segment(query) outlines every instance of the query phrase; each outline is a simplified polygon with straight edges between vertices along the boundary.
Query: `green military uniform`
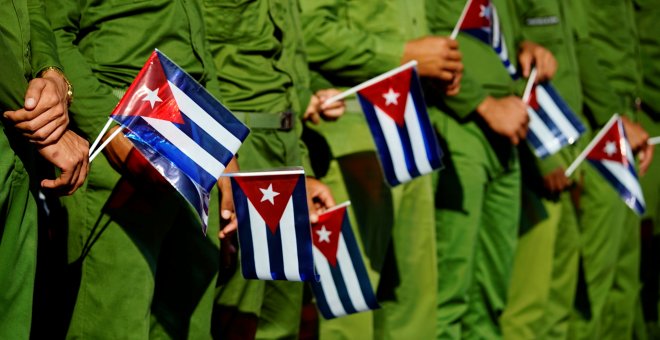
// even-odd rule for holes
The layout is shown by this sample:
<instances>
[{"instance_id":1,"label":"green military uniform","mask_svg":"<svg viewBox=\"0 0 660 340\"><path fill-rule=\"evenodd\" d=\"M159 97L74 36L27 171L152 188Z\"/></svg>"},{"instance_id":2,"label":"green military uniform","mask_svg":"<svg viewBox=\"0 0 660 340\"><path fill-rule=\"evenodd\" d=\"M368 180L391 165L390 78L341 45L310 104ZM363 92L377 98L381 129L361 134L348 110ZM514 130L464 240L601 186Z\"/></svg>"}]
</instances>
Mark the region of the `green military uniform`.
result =
<instances>
[{"instance_id":1,"label":"green military uniform","mask_svg":"<svg viewBox=\"0 0 660 340\"><path fill-rule=\"evenodd\" d=\"M660 163L659 150L656 146L653 160L646 174L640 180L647 206L646 213L643 218L642 257L641 274L643 285L641 300L644 307L644 321L654 323L656 337L660 329L658 325L658 306L660 271L660 265L656 260L660 251ZM652 138L660 135L660 63L658 59L660 51L660 37L657 33L657 23L660 18L660 1L654 0L637 0L635 15L640 45L641 67L643 80L641 90L642 112L639 117L639 121Z\"/></svg>"},{"instance_id":2,"label":"green military uniform","mask_svg":"<svg viewBox=\"0 0 660 340\"><path fill-rule=\"evenodd\" d=\"M446 169L440 173L436 190L436 221L438 249L438 281L439 299L437 311L438 338L482 338L493 339L501 337L498 318L504 308L516 243L520 208L520 172L517 153L508 140L494 133L484 125L475 112L476 107L489 95L496 97L512 96L519 90L491 46L465 34L458 37L465 67L460 93L456 96L443 98L436 106L446 108L444 113L436 112L434 120L438 131L447 148ZM432 33L445 35L452 31L464 6L464 0L442 1L427 1L427 14ZM497 10L501 29L512 64L516 65L516 47L520 41L519 30L514 3L506 1L492 1Z\"/></svg>"},{"instance_id":3,"label":"green military uniform","mask_svg":"<svg viewBox=\"0 0 660 340\"><path fill-rule=\"evenodd\" d=\"M155 184L127 180L111 167L105 157L97 157L91 165L87 183L64 201L68 217L68 253L73 285L78 289L67 337L144 339L149 338L210 338L213 291L217 279L218 257L217 233L219 225L216 193L211 203L208 236L202 234L197 216L176 191L153 174ZM60 56L76 91L76 98L70 110L71 126L92 141L103 127L122 93L131 83L154 49L158 48L170 58L217 95L217 88L211 76L215 71L206 47L201 11L196 1L48 1L48 11L57 40Z\"/></svg>"},{"instance_id":4,"label":"green military uniform","mask_svg":"<svg viewBox=\"0 0 660 340\"><path fill-rule=\"evenodd\" d=\"M623 202L616 192L592 166L584 166L584 187L580 200L579 220L581 236L581 252L590 309L590 314L578 313L570 329L570 338L624 339L631 337L635 309L640 288L639 279L640 233L639 220ZM618 0L605 2L595 1L585 1L588 32L593 39L593 50L580 52L581 74L591 75L602 72L608 82L594 82L584 87L586 113L593 113L591 120L594 129L600 128L615 111L634 119L634 105L638 90L640 76L638 68L638 48L632 1ZM598 61L594 61L593 55L599 55ZM586 298L578 296L579 301Z\"/></svg>"},{"instance_id":5,"label":"green military uniform","mask_svg":"<svg viewBox=\"0 0 660 340\"><path fill-rule=\"evenodd\" d=\"M248 125L252 131L239 151L239 162L241 170L258 170L289 166L308 165L307 151L300 138L302 130L301 119L311 97L310 81L299 18L299 8L295 0L274 1L270 0L249 1L205 0L204 12L208 39L216 67L223 103ZM303 291L302 282L245 280L239 269L234 272L229 281L218 289L216 296L216 306L225 311L235 308L241 313L258 317L256 338L277 339L297 339L301 314ZM244 332L242 337L249 338L255 335L246 330L234 329L241 325L225 318L225 322L214 327L227 327L231 329L220 329L217 337L225 337L234 332ZM292 127L282 126L282 118L288 111L294 115L288 119ZM311 175L311 168L306 166L307 175Z\"/></svg>"},{"instance_id":6,"label":"green military uniform","mask_svg":"<svg viewBox=\"0 0 660 340\"><path fill-rule=\"evenodd\" d=\"M572 312L578 276L579 238L576 210L568 190L556 195L547 194L541 178L556 169L566 170L578 155L578 146L567 146L556 154L544 159L529 160L522 165L525 193L543 198L543 204L548 216L528 229L521 225L521 235L516 252L512 277L509 289L507 305L501 319L503 335L505 339L566 338L568 330L568 321ZM584 28L585 22L581 2L558 0L554 1L519 1L524 37L549 49L557 59L558 69L551 82L566 102L586 125L587 120L582 116L582 94L576 48L588 42ZM580 139L579 150L586 145L591 134L587 133ZM581 174L577 172L571 177L574 182L578 182Z\"/></svg>"},{"instance_id":7,"label":"green military uniform","mask_svg":"<svg viewBox=\"0 0 660 340\"><path fill-rule=\"evenodd\" d=\"M37 208L35 200L35 184L33 171L34 149L14 130L0 121L0 166L0 273L0 306L0 339L28 339L30 334L37 252ZM0 72L0 111L15 110L23 107L23 101L28 82L42 70L49 66L59 66L52 34L44 15L41 1L0 1L0 8Z\"/></svg>"},{"instance_id":8,"label":"green military uniform","mask_svg":"<svg viewBox=\"0 0 660 340\"><path fill-rule=\"evenodd\" d=\"M355 218L352 222L370 266L373 287L377 287L381 310L321 322L321 338L378 338L389 339L412 338L427 339L433 337L435 329L433 315L436 293L435 286L436 279L431 178L427 175L391 189L385 185L375 152L375 147L363 114L355 98L349 98L345 115L336 122L326 122L314 129L322 135L330 150L330 165L323 179L331 188L337 202L351 198ZM303 24L311 68L319 73L335 87L350 87L394 68L400 64L406 41L428 35L423 1L391 0L387 1L325 0L302 0Z\"/></svg>"}]
</instances>

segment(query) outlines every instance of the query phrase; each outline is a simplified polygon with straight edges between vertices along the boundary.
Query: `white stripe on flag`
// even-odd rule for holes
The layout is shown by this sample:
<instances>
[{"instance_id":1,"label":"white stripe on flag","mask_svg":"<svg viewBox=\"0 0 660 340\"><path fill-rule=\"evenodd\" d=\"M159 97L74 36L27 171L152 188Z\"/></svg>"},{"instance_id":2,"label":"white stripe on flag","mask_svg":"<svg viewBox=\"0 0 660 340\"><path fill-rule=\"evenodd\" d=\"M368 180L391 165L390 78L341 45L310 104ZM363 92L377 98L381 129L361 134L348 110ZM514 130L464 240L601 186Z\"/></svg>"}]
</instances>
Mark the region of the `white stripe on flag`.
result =
<instances>
[{"instance_id":1,"label":"white stripe on flag","mask_svg":"<svg viewBox=\"0 0 660 340\"><path fill-rule=\"evenodd\" d=\"M605 168L612 173L612 174L624 187L628 189L633 196L640 202L642 206L645 206L645 203L641 187L637 178L631 173L627 167L618 162L614 161L604 160L600 160Z\"/></svg>"},{"instance_id":2,"label":"white stripe on flag","mask_svg":"<svg viewBox=\"0 0 660 340\"><path fill-rule=\"evenodd\" d=\"M494 4L491 3L490 6L491 6L492 16L492 40L493 38L492 45L495 47L499 46L504 43L500 41L501 36L500 31L499 18Z\"/></svg>"},{"instance_id":3,"label":"white stripe on flag","mask_svg":"<svg viewBox=\"0 0 660 340\"><path fill-rule=\"evenodd\" d=\"M411 179L411 176L407 170L406 161L403 148L397 126L393 119L376 106L374 106L374 109L385 139L390 155L395 174L399 182L405 182Z\"/></svg>"},{"instance_id":4,"label":"white stripe on flag","mask_svg":"<svg viewBox=\"0 0 660 340\"><path fill-rule=\"evenodd\" d=\"M205 150L195 141L177 127L172 122L147 117L143 117L146 122L148 123L164 137L199 166L215 178L217 178L225 171L225 166Z\"/></svg>"},{"instance_id":5,"label":"white stripe on flag","mask_svg":"<svg viewBox=\"0 0 660 340\"><path fill-rule=\"evenodd\" d=\"M537 101L539 104L559 129L567 138L569 143L572 144L580 135L571 122L567 119L565 115L542 86L537 86L536 91Z\"/></svg>"},{"instance_id":6,"label":"white stripe on flag","mask_svg":"<svg viewBox=\"0 0 660 340\"><path fill-rule=\"evenodd\" d=\"M548 128L541 119L531 107L526 108L530 119L529 124L529 129L535 134L549 154L553 154L561 148L560 142Z\"/></svg>"},{"instance_id":7,"label":"white stripe on flag","mask_svg":"<svg viewBox=\"0 0 660 340\"><path fill-rule=\"evenodd\" d=\"M212 117L173 83L168 81L170 88L181 111L207 133L226 148L233 153L237 152L242 142L229 131Z\"/></svg>"},{"instance_id":8,"label":"white stripe on flag","mask_svg":"<svg viewBox=\"0 0 660 340\"><path fill-rule=\"evenodd\" d=\"M313 246L313 253L316 269L320 277L320 281L326 301L331 311L334 316L342 316L347 314L339 297L331 272L330 266L326 258L316 246Z\"/></svg>"},{"instance_id":9,"label":"white stripe on flag","mask_svg":"<svg viewBox=\"0 0 660 340\"><path fill-rule=\"evenodd\" d=\"M340 235L337 254L337 258L346 287L351 300L351 302L356 310L361 311L368 310L369 308L364 298L354 266L346 245L343 235Z\"/></svg>"},{"instance_id":10,"label":"white stripe on flag","mask_svg":"<svg viewBox=\"0 0 660 340\"><path fill-rule=\"evenodd\" d=\"M254 257L255 272L259 279L268 280L273 280L272 276L270 266L267 237L266 233L270 232L264 221L256 209L248 199L247 202L249 215Z\"/></svg>"},{"instance_id":11,"label":"white stripe on flag","mask_svg":"<svg viewBox=\"0 0 660 340\"><path fill-rule=\"evenodd\" d=\"M429 157L426 151L426 144L423 138L423 135L412 95L409 92L407 100L404 117L409 136L410 136L413 153L416 166L420 174L426 174L432 172L433 170L428 160Z\"/></svg>"},{"instance_id":12,"label":"white stripe on flag","mask_svg":"<svg viewBox=\"0 0 660 340\"><path fill-rule=\"evenodd\" d=\"M282 253L285 276L290 281L302 281L300 274L298 263L297 242L296 234L295 215L293 201L293 197L291 197L288 202L281 218L279 228L281 237Z\"/></svg>"}]
</instances>

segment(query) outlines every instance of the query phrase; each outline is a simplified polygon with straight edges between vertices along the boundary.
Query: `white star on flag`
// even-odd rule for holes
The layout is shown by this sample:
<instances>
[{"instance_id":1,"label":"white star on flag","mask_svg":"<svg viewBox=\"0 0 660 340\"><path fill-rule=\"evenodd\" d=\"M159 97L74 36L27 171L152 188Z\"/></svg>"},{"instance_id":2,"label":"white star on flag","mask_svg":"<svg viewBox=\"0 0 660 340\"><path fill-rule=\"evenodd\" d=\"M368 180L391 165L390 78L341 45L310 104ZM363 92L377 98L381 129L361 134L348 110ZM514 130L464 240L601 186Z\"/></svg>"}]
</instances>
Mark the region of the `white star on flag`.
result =
<instances>
[{"instance_id":1,"label":"white star on flag","mask_svg":"<svg viewBox=\"0 0 660 340\"><path fill-rule=\"evenodd\" d=\"M142 89L146 94L142 101L149 101L152 109L153 109L156 102L162 102L162 100L158 95L159 88L154 89L156 90L151 90L145 86L143 86Z\"/></svg>"},{"instance_id":2,"label":"white star on flag","mask_svg":"<svg viewBox=\"0 0 660 340\"><path fill-rule=\"evenodd\" d=\"M490 6L488 6L480 5L480 12L479 16L481 17L485 17L489 18L490 16Z\"/></svg>"},{"instance_id":3,"label":"white star on flag","mask_svg":"<svg viewBox=\"0 0 660 340\"><path fill-rule=\"evenodd\" d=\"M604 152L609 156L610 156L614 155L617 151L616 143L612 141L608 142L606 142L606 147L605 145Z\"/></svg>"},{"instance_id":4,"label":"white star on flag","mask_svg":"<svg viewBox=\"0 0 660 340\"><path fill-rule=\"evenodd\" d=\"M319 242L325 242L330 243L330 241L329 237L332 232L327 230L324 224L321 229L316 231L319 237Z\"/></svg>"},{"instance_id":5,"label":"white star on flag","mask_svg":"<svg viewBox=\"0 0 660 340\"><path fill-rule=\"evenodd\" d=\"M391 87L388 92L384 94L383 93L383 98L384 98L386 102L386 106L388 106L391 104L398 105L398 98L400 95L399 93L395 92L394 91Z\"/></svg>"},{"instance_id":6,"label":"white star on flag","mask_svg":"<svg viewBox=\"0 0 660 340\"><path fill-rule=\"evenodd\" d=\"M279 193L274 191L273 192L272 183L267 187L269 188L265 189L259 188L263 195L261 202L263 202L267 200L272 204L274 205L274 197L279 195Z\"/></svg>"}]
</instances>

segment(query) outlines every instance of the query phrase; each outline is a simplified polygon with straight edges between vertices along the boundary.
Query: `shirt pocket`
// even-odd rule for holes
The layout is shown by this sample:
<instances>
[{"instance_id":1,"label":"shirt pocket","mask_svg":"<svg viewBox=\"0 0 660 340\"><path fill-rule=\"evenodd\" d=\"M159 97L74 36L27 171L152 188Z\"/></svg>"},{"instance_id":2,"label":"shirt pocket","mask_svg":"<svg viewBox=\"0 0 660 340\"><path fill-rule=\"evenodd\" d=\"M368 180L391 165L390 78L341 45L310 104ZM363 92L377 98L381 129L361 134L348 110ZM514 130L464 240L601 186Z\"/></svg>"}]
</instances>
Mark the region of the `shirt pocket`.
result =
<instances>
[{"instance_id":1,"label":"shirt pocket","mask_svg":"<svg viewBox=\"0 0 660 340\"><path fill-rule=\"evenodd\" d=\"M207 35L212 40L222 40L220 41L234 40L239 37L244 37L254 30L258 30L258 9L259 3L255 0L203 0L203 6Z\"/></svg>"}]
</instances>

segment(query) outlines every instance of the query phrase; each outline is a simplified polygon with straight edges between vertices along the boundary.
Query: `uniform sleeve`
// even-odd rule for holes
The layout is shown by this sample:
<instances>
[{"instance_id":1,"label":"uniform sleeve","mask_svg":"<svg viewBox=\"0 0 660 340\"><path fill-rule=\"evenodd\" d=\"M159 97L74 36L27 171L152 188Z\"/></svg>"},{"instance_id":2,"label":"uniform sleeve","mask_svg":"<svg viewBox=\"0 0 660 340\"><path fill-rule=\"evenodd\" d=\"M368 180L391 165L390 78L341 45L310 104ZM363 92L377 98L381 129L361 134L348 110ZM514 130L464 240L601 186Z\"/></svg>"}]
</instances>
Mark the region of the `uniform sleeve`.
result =
<instances>
[{"instance_id":1,"label":"uniform sleeve","mask_svg":"<svg viewBox=\"0 0 660 340\"><path fill-rule=\"evenodd\" d=\"M590 42L590 37L580 40L576 46L576 50L584 98L584 113L590 121L593 128L600 128L608 121L615 112L620 112L625 108L620 108L616 106L617 101L612 98L619 98L610 85L601 64L597 61L599 53Z\"/></svg>"},{"instance_id":2,"label":"uniform sleeve","mask_svg":"<svg viewBox=\"0 0 660 340\"><path fill-rule=\"evenodd\" d=\"M351 25L347 17L347 4L345 0L301 0L302 16L302 21L308 58L312 68L318 70L335 83L353 83L367 80L375 75L383 73L400 65L406 41L395 37L388 37L367 32ZM360 12L359 6L369 6L368 2L355 1L350 10Z\"/></svg>"},{"instance_id":3,"label":"uniform sleeve","mask_svg":"<svg viewBox=\"0 0 660 340\"><path fill-rule=\"evenodd\" d=\"M35 77L44 69L51 66L62 68L58 58L55 41L52 30L45 15L45 9L42 0L28 0L27 5L30 23L30 47L32 55L31 58L32 76Z\"/></svg>"},{"instance_id":4,"label":"uniform sleeve","mask_svg":"<svg viewBox=\"0 0 660 340\"><path fill-rule=\"evenodd\" d=\"M70 117L74 127L88 140L96 138L107 121L110 114L118 102L118 98L113 95L111 87L100 82L95 76L88 62L78 49L75 42L80 31L79 23L81 19L81 14L79 10L83 5L74 0L62 1L50 1L46 3L49 17L51 21L60 58L65 71L74 89L74 100L70 109Z\"/></svg>"}]
</instances>

